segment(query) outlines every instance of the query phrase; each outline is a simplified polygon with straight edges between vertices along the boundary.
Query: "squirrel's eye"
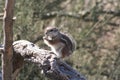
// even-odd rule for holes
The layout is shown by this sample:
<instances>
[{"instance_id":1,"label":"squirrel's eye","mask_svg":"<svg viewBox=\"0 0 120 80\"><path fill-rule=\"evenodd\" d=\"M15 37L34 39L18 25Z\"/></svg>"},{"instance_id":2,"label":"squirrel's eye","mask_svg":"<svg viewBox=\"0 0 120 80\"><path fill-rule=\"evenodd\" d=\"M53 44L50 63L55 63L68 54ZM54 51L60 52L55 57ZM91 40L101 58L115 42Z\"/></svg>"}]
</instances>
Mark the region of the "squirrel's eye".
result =
<instances>
[{"instance_id":1,"label":"squirrel's eye","mask_svg":"<svg viewBox=\"0 0 120 80\"><path fill-rule=\"evenodd\" d=\"M49 31L52 32L54 30L52 29Z\"/></svg>"}]
</instances>

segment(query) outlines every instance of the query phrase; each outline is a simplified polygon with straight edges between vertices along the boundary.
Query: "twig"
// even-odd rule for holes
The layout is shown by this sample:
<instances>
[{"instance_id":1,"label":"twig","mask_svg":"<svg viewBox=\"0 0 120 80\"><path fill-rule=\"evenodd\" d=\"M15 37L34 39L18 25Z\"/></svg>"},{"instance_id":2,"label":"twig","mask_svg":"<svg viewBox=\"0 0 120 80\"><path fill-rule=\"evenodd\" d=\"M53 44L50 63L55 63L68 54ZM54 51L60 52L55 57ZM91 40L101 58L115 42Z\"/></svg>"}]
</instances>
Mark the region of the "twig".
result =
<instances>
[{"instance_id":1,"label":"twig","mask_svg":"<svg viewBox=\"0 0 120 80\"><path fill-rule=\"evenodd\" d=\"M2 47L0 47L0 52L4 53L2 52L4 52L4 48Z\"/></svg>"},{"instance_id":2,"label":"twig","mask_svg":"<svg viewBox=\"0 0 120 80\"><path fill-rule=\"evenodd\" d=\"M84 11L79 11L79 13L67 12L60 12L56 11L48 13L41 15L41 19L47 19L52 18L58 16L63 16L67 17L65 16L74 18L79 19L85 19L85 17L87 17L91 12L91 10L87 11L88 10ZM110 14L116 16L120 16L120 11L114 12L116 11L104 11L100 10L95 12L97 14ZM39 15L39 13L35 14L38 15ZM34 14L34 16L35 16L35 15Z\"/></svg>"},{"instance_id":3,"label":"twig","mask_svg":"<svg viewBox=\"0 0 120 80\"><path fill-rule=\"evenodd\" d=\"M4 15L4 13L0 13L0 17L3 17Z\"/></svg>"}]
</instances>

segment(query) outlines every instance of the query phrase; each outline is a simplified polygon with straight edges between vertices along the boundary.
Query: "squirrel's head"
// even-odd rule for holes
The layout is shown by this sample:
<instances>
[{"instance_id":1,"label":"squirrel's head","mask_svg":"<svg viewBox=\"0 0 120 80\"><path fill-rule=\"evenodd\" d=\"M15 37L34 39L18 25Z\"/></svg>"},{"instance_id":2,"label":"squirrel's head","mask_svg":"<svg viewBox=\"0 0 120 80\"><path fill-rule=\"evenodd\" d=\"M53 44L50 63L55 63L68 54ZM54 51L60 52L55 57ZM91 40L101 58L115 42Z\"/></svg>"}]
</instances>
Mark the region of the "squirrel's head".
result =
<instances>
[{"instance_id":1,"label":"squirrel's head","mask_svg":"<svg viewBox=\"0 0 120 80\"><path fill-rule=\"evenodd\" d=\"M59 38L60 33L58 29L54 27L47 27L44 32L45 36L43 37L48 40L54 40L58 38Z\"/></svg>"}]
</instances>

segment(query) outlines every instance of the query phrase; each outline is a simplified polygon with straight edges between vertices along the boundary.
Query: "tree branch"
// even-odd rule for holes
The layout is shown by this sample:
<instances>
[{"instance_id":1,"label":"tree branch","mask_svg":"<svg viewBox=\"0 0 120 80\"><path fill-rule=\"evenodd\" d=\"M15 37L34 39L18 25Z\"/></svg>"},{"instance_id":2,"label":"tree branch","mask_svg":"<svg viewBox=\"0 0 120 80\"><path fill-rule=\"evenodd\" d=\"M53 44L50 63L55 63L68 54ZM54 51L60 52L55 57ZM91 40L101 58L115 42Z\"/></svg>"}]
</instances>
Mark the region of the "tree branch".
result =
<instances>
[{"instance_id":1,"label":"tree branch","mask_svg":"<svg viewBox=\"0 0 120 80\"><path fill-rule=\"evenodd\" d=\"M44 14L41 16L41 19L47 19L52 18L57 16L61 16L70 17L77 19L81 19L86 20L85 17L87 17L91 12L91 10L86 11L88 10L86 10L82 10L84 11L79 11L79 13L67 12L60 12L56 11ZM104 11L100 10L95 12L97 14L110 14L116 16L120 16L120 11ZM36 16L40 14L38 13L35 14L35 15L32 16Z\"/></svg>"},{"instance_id":2,"label":"tree branch","mask_svg":"<svg viewBox=\"0 0 120 80\"><path fill-rule=\"evenodd\" d=\"M22 40L18 40L20 41L16 41L13 43L14 53L14 61L13 59L14 65L13 63L14 69L13 76L16 76L19 72L19 71L22 67L23 66L23 62L25 61L36 64L42 71L45 75L47 77L53 80L86 80L82 75L72 68L62 60L57 58L56 59L56 55L50 51L42 49L39 49L39 47L32 43L28 41ZM15 62L16 60L17 64Z\"/></svg>"}]
</instances>

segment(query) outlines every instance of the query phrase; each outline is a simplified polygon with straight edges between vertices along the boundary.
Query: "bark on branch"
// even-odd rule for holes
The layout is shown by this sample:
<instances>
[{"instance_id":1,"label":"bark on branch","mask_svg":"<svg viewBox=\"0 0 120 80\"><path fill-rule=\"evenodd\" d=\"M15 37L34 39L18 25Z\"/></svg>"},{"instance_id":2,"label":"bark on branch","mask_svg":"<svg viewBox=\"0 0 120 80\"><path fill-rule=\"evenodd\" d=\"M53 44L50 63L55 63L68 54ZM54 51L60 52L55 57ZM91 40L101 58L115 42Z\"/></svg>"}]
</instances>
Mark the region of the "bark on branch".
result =
<instances>
[{"instance_id":1,"label":"bark on branch","mask_svg":"<svg viewBox=\"0 0 120 80\"><path fill-rule=\"evenodd\" d=\"M37 65L42 71L45 75L47 77L53 80L86 80L83 76L67 64L64 61L57 58L56 59L56 55L50 51L42 49L39 48L39 47L32 43L28 41L24 40L18 40L20 41L15 41L13 44L14 53L13 66L13 75L14 77L18 74L20 69L22 68L23 64L25 61L29 62L33 64L33 63Z\"/></svg>"}]
</instances>

